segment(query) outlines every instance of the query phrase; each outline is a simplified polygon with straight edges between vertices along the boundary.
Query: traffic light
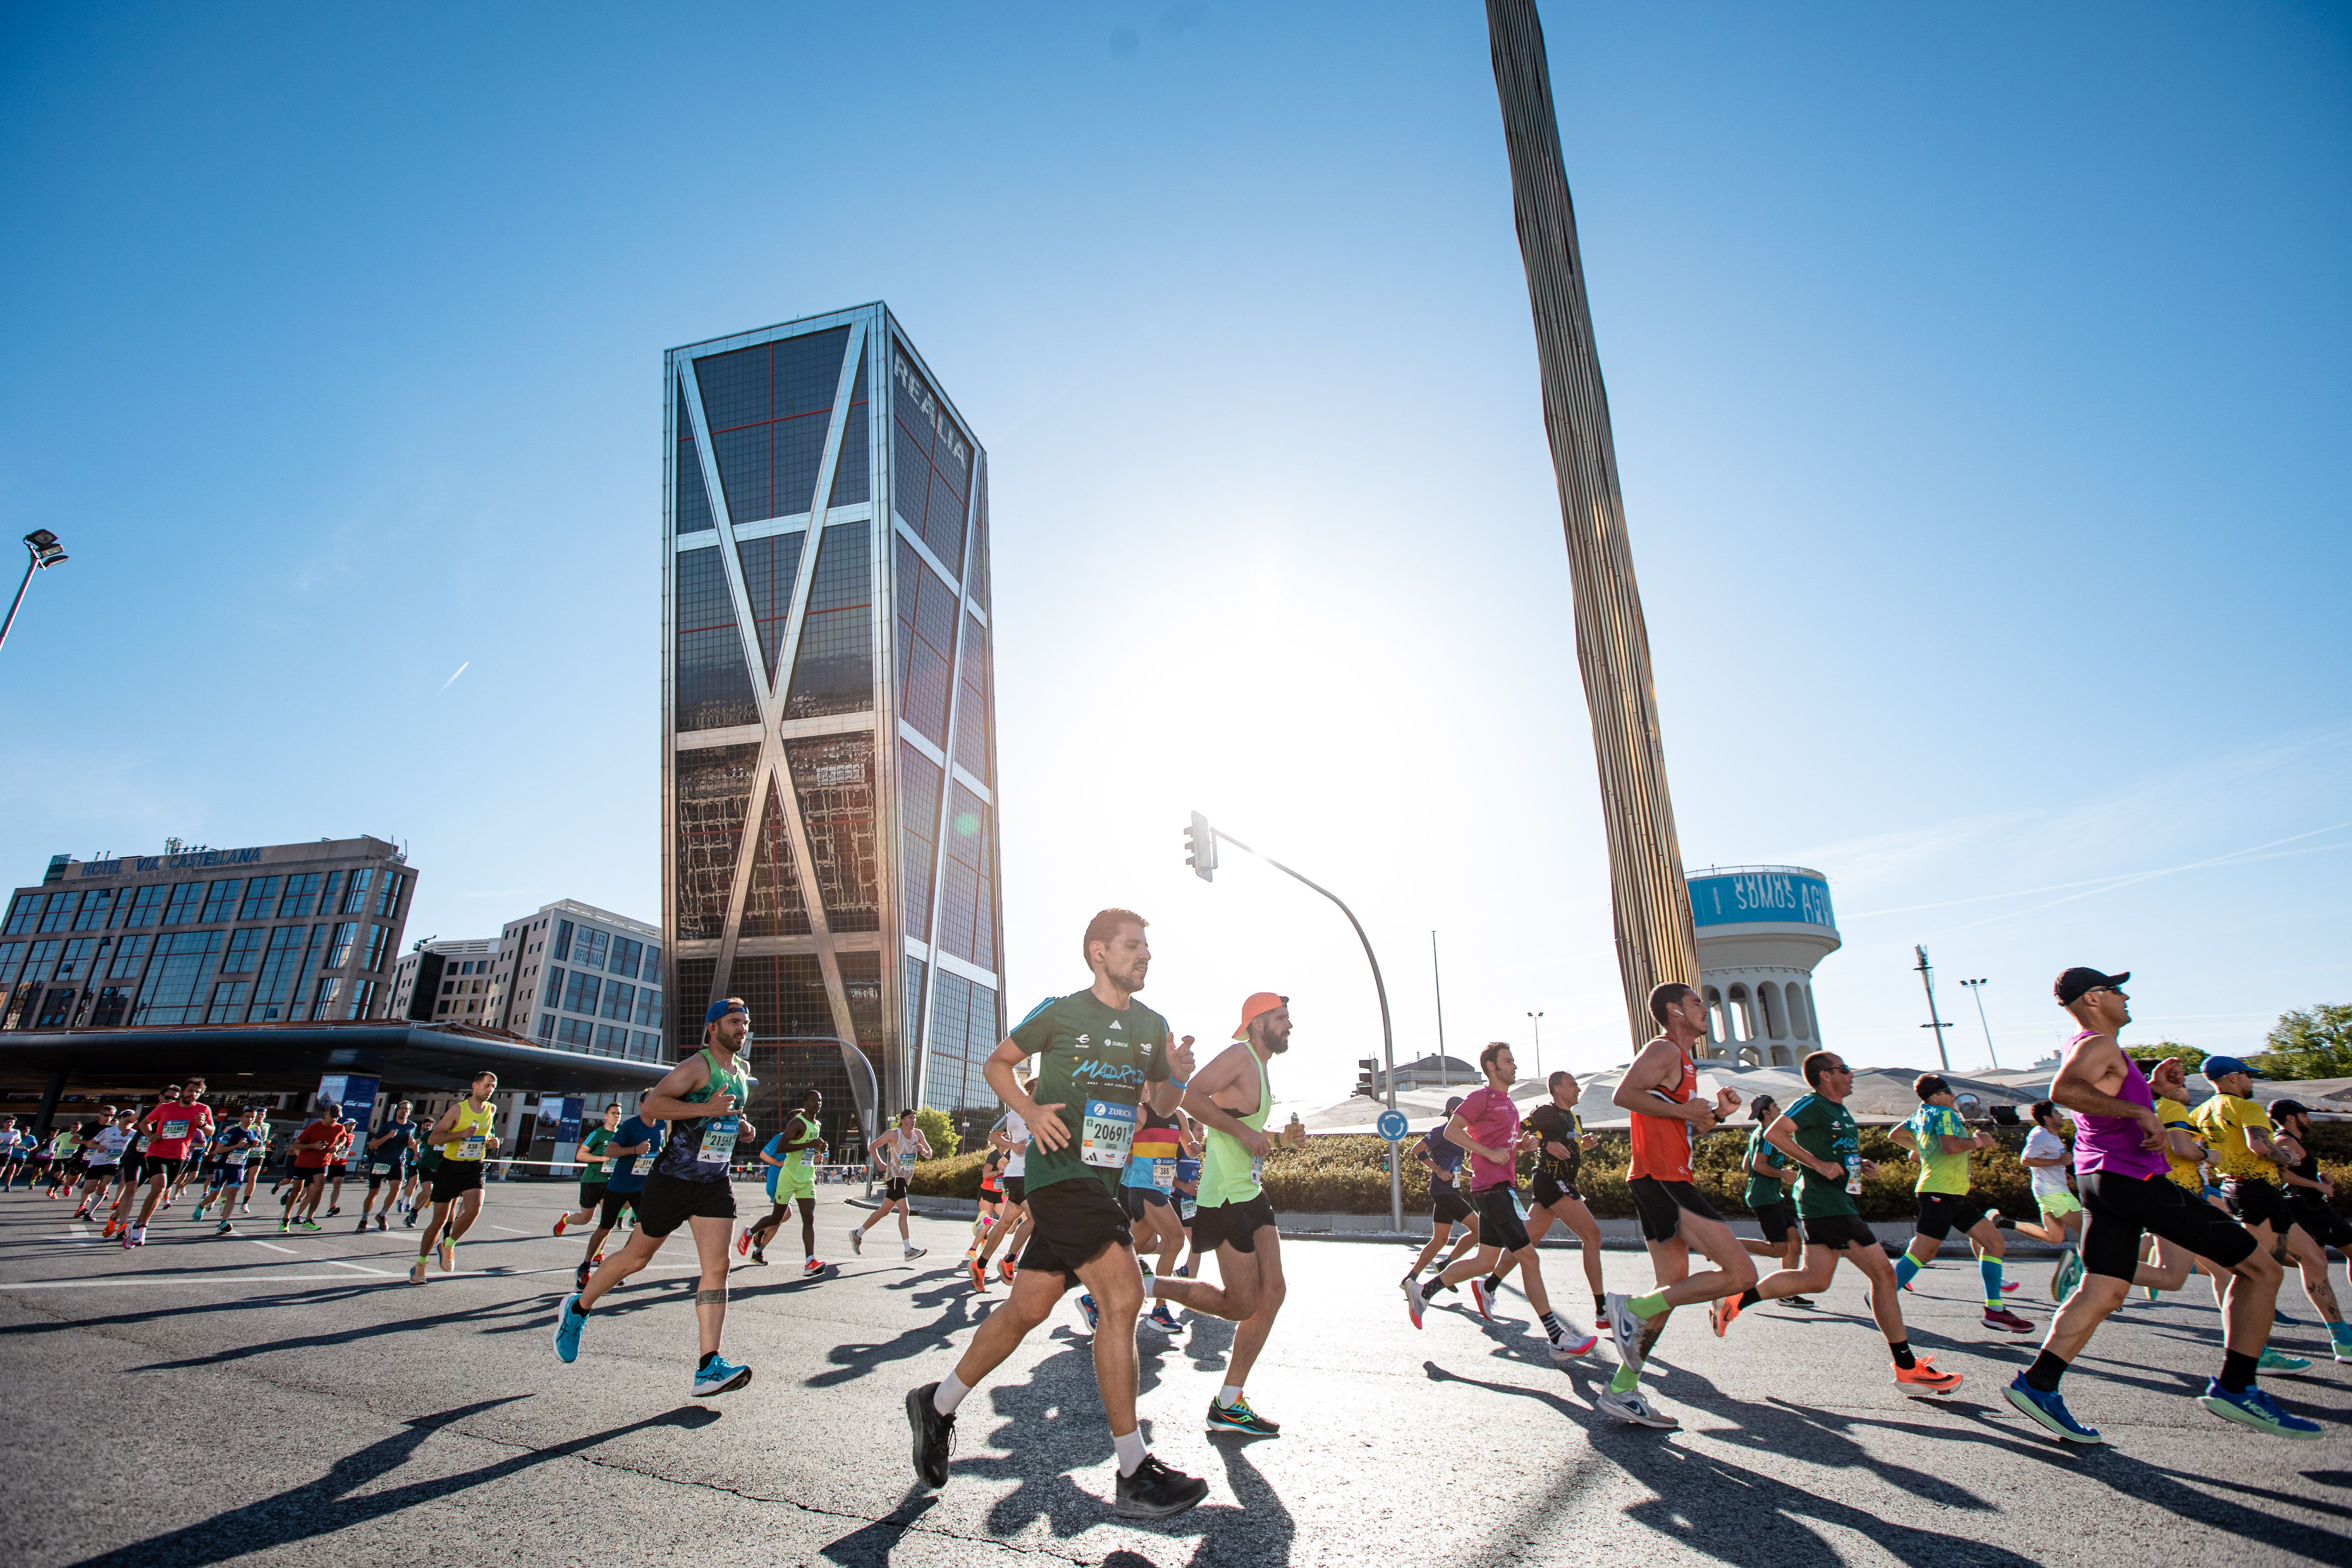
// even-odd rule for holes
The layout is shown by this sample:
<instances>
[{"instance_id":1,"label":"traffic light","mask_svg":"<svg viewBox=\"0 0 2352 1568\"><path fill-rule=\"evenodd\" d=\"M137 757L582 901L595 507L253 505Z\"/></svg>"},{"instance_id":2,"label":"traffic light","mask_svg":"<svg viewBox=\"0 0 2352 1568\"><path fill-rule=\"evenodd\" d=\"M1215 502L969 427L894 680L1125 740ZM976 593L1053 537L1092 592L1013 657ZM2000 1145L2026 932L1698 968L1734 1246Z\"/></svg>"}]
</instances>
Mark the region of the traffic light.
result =
<instances>
[{"instance_id":1,"label":"traffic light","mask_svg":"<svg viewBox=\"0 0 2352 1568\"><path fill-rule=\"evenodd\" d=\"M1204 816L1195 811L1186 830L1187 847L1187 863L1203 881L1213 880L1217 860L1213 830Z\"/></svg>"},{"instance_id":2,"label":"traffic light","mask_svg":"<svg viewBox=\"0 0 2352 1568\"><path fill-rule=\"evenodd\" d=\"M1376 1058L1359 1058L1359 1075L1353 1093L1358 1096L1377 1100L1381 1098L1381 1092L1377 1085L1377 1074L1378 1063Z\"/></svg>"}]
</instances>

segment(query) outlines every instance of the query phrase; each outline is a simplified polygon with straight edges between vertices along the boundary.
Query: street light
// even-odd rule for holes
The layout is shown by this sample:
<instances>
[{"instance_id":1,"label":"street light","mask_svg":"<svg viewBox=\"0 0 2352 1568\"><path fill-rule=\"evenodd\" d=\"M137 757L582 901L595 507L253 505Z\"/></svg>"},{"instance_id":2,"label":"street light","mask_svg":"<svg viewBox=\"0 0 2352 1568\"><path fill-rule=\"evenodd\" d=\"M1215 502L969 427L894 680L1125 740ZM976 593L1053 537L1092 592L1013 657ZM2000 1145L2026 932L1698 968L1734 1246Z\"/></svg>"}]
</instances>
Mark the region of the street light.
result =
<instances>
[{"instance_id":1,"label":"street light","mask_svg":"<svg viewBox=\"0 0 2352 1568\"><path fill-rule=\"evenodd\" d=\"M5 620L0 620L0 647L4 645L36 571L61 564L68 559L56 533L40 528L23 537L29 557L26 572Z\"/></svg>"},{"instance_id":2,"label":"street light","mask_svg":"<svg viewBox=\"0 0 2352 1568\"><path fill-rule=\"evenodd\" d=\"M1532 1011L1526 1014L1534 1023L1534 1047L1537 1076L1539 1080L1542 1077L1540 1048L1540 1020L1544 1014L1540 1011Z\"/></svg>"},{"instance_id":3,"label":"street light","mask_svg":"<svg viewBox=\"0 0 2352 1568\"><path fill-rule=\"evenodd\" d=\"M1989 983L1987 979L1981 978L1967 979L1960 982L1975 997L1988 1047L1988 1053L1994 1071L2000 1070L1982 1003L1980 987Z\"/></svg>"}]
</instances>

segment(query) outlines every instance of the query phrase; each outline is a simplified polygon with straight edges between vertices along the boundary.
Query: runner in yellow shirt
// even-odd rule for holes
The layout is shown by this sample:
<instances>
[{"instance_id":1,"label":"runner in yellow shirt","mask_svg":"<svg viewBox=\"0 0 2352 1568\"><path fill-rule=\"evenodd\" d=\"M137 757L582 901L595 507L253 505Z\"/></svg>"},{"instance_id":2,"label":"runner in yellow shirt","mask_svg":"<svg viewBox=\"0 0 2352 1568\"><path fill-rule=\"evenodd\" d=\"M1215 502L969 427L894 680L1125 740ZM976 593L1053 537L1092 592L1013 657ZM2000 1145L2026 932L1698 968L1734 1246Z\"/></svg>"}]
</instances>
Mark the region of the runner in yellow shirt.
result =
<instances>
[{"instance_id":1,"label":"runner in yellow shirt","mask_svg":"<svg viewBox=\"0 0 2352 1568\"><path fill-rule=\"evenodd\" d=\"M499 1086L496 1073L484 1070L472 1079L467 1096L446 1110L425 1139L427 1147L439 1150L441 1160L433 1173L431 1217L421 1235L419 1250L409 1277L412 1284L425 1283L427 1258L438 1246L442 1271L454 1272L457 1244L478 1217L481 1207L484 1161L500 1143L494 1131L495 1111L488 1102Z\"/></svg>"}]
</instances>

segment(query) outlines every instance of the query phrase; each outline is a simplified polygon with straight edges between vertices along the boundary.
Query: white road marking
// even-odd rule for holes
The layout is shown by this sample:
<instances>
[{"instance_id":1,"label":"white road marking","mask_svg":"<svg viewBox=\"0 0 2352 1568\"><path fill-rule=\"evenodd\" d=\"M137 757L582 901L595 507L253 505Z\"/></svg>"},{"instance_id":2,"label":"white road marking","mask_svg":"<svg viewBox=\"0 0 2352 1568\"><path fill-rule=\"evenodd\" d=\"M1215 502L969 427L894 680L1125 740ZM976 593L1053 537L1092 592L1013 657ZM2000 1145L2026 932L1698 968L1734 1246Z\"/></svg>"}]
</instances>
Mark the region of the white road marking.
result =
<instances>
[{"instance_id":1,"label":"white road marking","mask_svg":"<svg viewBox=\"0 0 2352 1568\"><path fill-rule=\"evenodd\" d=\"M348 1268L368 1275L379 1277L396 1277L394 1271L369 1268L338 1259L324 1260L331 1266Z\"/></svg>"},{"instance_id":2,"label":"white road marking","mask_svg":"<svg viewBox=\"0 0 2352 1568\"><path fill-rule=\"evenodd\" d=\"M253 1245L260 1246L274 1251L291 1256L299 1256L297 1249L270 1243L255 1238L246 1238Z\"/></svg>"},{"instance_id":3,"label":"white road marking","mask_svg":"<svg viewBox=\"0 0 2352 1568\"><path fill-rule=\"evenodd\" d=\"M519 1229L499 1225L491 1225L488 1228L498 1230L519 1236L537 1236L543 1233L534 1231Z\"/></svg>"},{"instance_id":4,"label":"white road marking","mask_svg":"<svg viewBox=\"0 0 2352 1568\"><path fill-rule=\"evenodd\" d=\"M73 1239L83 1240L90 1240L90 1232L86 1225L79 1223L70 1223L69 1227L70 1236Z\"/></svg>"}]
</instances>

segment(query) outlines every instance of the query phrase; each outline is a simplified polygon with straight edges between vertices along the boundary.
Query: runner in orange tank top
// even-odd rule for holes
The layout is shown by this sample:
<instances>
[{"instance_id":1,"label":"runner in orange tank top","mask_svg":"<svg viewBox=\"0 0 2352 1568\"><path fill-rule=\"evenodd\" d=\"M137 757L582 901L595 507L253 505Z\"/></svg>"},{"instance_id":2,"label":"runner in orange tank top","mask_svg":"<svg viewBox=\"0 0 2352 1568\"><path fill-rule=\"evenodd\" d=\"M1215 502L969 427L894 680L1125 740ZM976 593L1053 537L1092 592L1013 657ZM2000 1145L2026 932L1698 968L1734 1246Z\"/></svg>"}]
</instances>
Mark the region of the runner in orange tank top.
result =
<instances>
[{"instance_id":1,"label":"runner in orange tank top","mask_svg":"<svg viewBox=\"0 0 2352 1568\"><path fill-rule=\"evenodd\" d=\"M1636 1112L1631 1121L1632 1155L1630 1177L1686 1184L1693 1180L1692 1155L1695 1141L1692 1122ZM1688 1103L1696 1087L1695 1058L1668 1037L1661 1037L1645 1047L1645 1055L1664 1045L1674 1052L1677 1074L1670 1085L1652 1089L1650 1092L1678 1105Z\"/></svg>"}]
</instances>

